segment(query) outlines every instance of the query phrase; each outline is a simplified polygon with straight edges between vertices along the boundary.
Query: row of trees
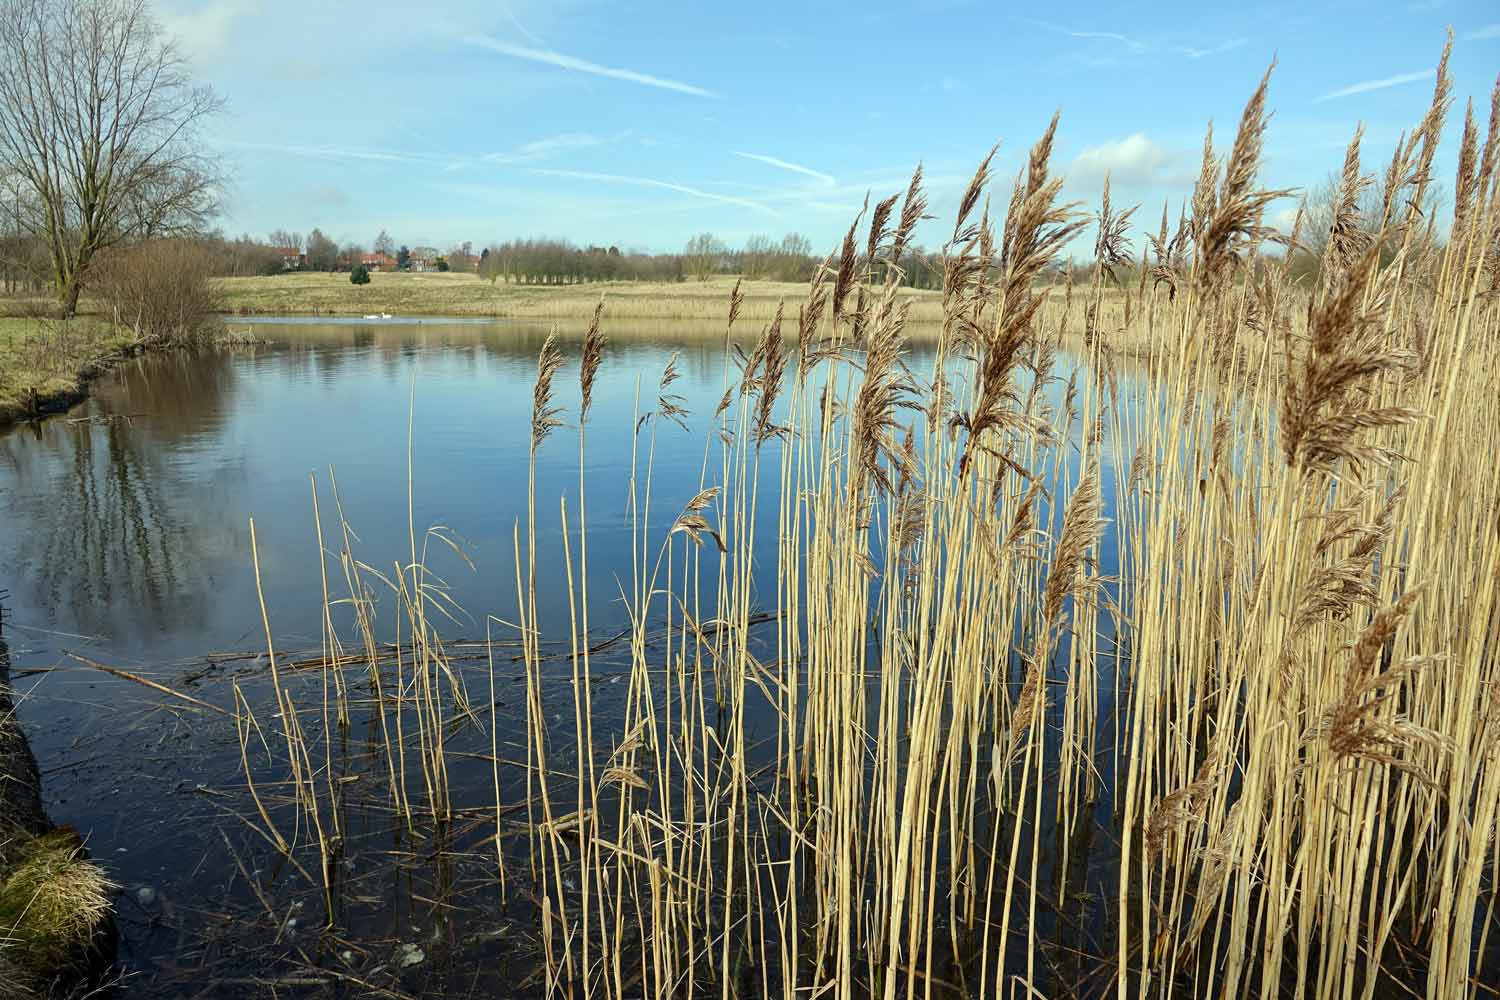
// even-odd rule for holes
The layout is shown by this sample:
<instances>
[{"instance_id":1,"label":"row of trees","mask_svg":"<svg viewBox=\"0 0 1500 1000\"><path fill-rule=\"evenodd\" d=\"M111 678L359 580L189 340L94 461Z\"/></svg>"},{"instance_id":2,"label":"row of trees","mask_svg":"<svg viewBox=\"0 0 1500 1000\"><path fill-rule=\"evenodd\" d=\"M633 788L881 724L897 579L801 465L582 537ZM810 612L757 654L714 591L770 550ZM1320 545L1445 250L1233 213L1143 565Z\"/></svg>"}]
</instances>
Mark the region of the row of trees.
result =
<instances>
[{"instance_id":1,"label":"row of trees","mask_svg":"<svg viewBox=\"0 0 1500 1000\"><path fill-rule=\"evenodd\" d=\"M482 251L478 265L479 274L492 282L503 281L521 284L568 284L599 281L633 280L642 281L682 281L687 274L680 255L656 255L620 250L617 246L581 248L566 240L543 238L513 240L491 245Z\"/></svg>"},{"instance_id":2,"label":"row of trees","mask_svg":"<svg viewBox=\"0 0 1500 1000\"><path fill-rule=\"evenodd\" d=\"M477 269L488 280L527 284L563 284L621 280L675 282L694 278L703 281L720 274L738 274L754 280L808 281L821 260L813 255L810 240L793 232L777 243L764 236L752 236L742 249L733 249L709 232L691 239L682 253L653 254L637 251L623 251L617 246L578 246L566 240L546 238L520 239L492 245L482 252Z\"/></svg>"}]
</instances>

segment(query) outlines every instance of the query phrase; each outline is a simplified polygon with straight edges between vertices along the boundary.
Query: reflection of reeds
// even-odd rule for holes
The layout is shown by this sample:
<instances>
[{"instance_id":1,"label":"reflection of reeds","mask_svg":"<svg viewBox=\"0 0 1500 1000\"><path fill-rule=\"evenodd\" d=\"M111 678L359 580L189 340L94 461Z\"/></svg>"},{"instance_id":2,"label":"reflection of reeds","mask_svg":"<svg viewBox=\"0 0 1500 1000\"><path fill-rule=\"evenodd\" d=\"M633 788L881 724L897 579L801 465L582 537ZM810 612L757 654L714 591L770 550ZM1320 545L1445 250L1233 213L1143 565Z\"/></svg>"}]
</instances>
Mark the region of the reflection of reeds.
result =
<instances>
[{"instance_id":1,"label":"reflection of reeds","mask_svg":"<svg viewBox=\"0 0 1500 1000\"><path fill-rule=\"evenodd\" d=\"M1222 168L1209 142L1191 213L1153 237L1153 279L1108 289L1110 271L1133 259L1124 224L1134 209L1099 208L1096 277L1081 293L1087 358L1071 372L1058 346L1075 290L1051 294L1038 283L1085 222L1049 170L1056 120L1030 153L995 235L987 209L988 159L965 194L944 262L943 320L932 372L912 372L895 261L924 209L919 180L863 215L806 293L795 369L778 305L756 343L736 354L740 376L717 409L697 495L664 518L651 516L657 438L685 419L671 360L636 427L630 483L629 669L623 715L603 726L593 710L583 432L579 444L580 497L561 505L572 712L549 703L540 644L534 470L525 539L515 526L518 633L526 679L528 851L551 990L593 996L925 996L956 980L969 995L1379 995L1394 988L1473 997L1495 960L1490 931L1500 779L1499 694L1500 469L1471 459L1500 445L1491 405L1500 363L1492 253L1500 228L1495 136L1462 156L1463 223L1445 245L1415 219L1419 197L1358 218L1358 139L1350 146L1323 274L1303 308L1286 265L1259 257L1271 193L1258 186L1269 76L1254 91ZM437 817L446 807L439 686L452 667L424 610L425 557L414 544L393 588L407 609L387 759L393 795L406 806L403 715L418 719L421 769ZM1441 70L1432 110L1392 167L1397 189L1421 191L1449 87ZM531 426L531 463L563 416L556 341L541 350ZM300 725L286 724L289 764L318 822L314 761ZM603 348L597 309L581 348L580 425L586 425ZM1088 846L1107 797L1119 845L1100 877ZM1114 361L1127 342L1155 360L1150 378L1122 388ZM356 581L350 591L374 679L381 666ZM570 715L575 762L555 766L557 733ZM490 712L497 844L503 769ZM1100 936L1077 926L1086 898ZM774 482L775 512L758 509ZM1394 960L1428 955L1416 971Z\"/></svg>"}]
</instances>

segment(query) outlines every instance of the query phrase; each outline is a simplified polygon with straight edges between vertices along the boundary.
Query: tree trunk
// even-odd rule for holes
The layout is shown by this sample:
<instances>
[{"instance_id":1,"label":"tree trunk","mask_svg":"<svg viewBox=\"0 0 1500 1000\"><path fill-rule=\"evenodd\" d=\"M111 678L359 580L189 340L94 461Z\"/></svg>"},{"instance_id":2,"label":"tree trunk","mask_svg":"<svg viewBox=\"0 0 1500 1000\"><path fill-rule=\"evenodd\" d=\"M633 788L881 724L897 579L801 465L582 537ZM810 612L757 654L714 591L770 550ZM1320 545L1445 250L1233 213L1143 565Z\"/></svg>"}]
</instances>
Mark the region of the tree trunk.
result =
<instances>
[{"instance_id":1,"label":"tree trunk","mask_svg":"<svg viewBox=\"0 0 1500 1000\"><path fill-rule=\"evenodd\" d=\"M68 279L64 284L59 297L61 305L63 319L72 319L76 315L78 302L81 290L81 281L75 276Z\"/></svg>"}]
</instances>

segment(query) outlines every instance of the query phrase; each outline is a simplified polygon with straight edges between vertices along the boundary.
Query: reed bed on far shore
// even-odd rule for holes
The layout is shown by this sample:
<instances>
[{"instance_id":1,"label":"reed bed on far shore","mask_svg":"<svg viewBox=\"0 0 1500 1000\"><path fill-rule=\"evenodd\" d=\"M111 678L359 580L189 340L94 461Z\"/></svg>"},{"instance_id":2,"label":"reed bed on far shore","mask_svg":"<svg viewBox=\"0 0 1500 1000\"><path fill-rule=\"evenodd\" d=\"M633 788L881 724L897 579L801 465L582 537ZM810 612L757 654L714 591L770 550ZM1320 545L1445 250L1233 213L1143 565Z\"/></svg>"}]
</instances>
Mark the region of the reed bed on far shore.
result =
<instances>
[{"instance_id":1,"label":"reed bed on far shore","mask_svg":"<svg viewBox=\"0 0 1500 1000\"><path fill-rule=\"evenodd\" d=\"M625 518L636 542L618 594L590 594L584 498L536 497L514 535L518 605L487 621L495 636L517 642L525 680L525 763L492 754L498 899L519 891L532 900L547 971L537 993L585 998L1046 996L1487 997L1500 979L1500 464L1500 83L1486 130L1467 119L1448 238L1420 213L1451 97L1445 50L1431 106L1388 163L1379 218L1357 216L1366 176L1354 136L1319 279L1303 288L1265 244L1301 240L1265 226L1266 210L1288 194L1259 186L1270 72L1253 91L1225 156L1206 141L1200 179L1180 225L1152 239L1147 279L1116 289L1109 272L1136 254L1124 239L1132 210L1062 204L1051 164L1057 119L1034 145L1011 191L992 191L988 157L962 197L945 251L942 293L916 302L876 263L899 260L927 206L920 178L863 214L799 300L761 312L759 337L732 353L696 498L665 514L651 503L657 441L681 414L670 364L639 416ZM327 605L354 614L373 685L392 701L385 780L400 815L449 816L457 793L444 766L446 722L460 716L498 728L443 649L444 588L425 570L425 548L444 535L414 531L402 561L379 574L356 559L348 531L332 534L330 574L350 591ZM591 400L607 325L596 307L581 345L580 384L563 386L558 341L541 347L529 438L532 468L562 419L578 420L581 494ZM621 595L630 613L625 717L595 717L590 613ZM332 770L291 722L280 746L319 845L335 840ZM1039 281L1069 241L1090 231L1100 265L1089 285L1049 290ZM399 595L394 676L366 612L373 587ZM936 309L936 358L920 372L907 363L909 324ZM561 573L570 593L569 621L540 618L537 579ZM1116 377L1124 344L1143 345L1156 362L1134 390ZM351 661L328 614L329 714ZM545 683L543 640L565 639L567 684ZM744 286L728 289L726 342L751 316ZM563 559L540 556L536 537L562 529ZM524 769L525 797L503 802L509 770ZM520 801L528 820L519 830L500 817ZM770 593L756 569L775 565Z\"/></svg>"}]
</instances>

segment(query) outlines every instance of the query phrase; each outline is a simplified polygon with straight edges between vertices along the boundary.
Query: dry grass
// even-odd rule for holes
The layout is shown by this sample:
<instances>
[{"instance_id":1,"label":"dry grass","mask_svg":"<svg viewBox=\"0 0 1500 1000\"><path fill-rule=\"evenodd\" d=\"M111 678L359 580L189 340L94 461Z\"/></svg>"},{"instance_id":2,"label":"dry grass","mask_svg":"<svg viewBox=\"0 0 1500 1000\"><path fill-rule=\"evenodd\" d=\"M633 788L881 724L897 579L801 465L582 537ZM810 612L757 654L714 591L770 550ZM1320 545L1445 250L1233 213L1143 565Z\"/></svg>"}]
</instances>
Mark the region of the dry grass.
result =
<instances>
[{"instance_id":1,"label":"dry grass","mask_svg":"<svg viewBox=\"0 0 1500 1000\"><path fill-rule=\"evenodd\" d=\"M360 315L385 311L397 315L483 316L588 321L602 293L607 302L606 315L612 319L696 319L721 324L725 301L736 279L728 278L678 283L622 282L544 286L496 284L472 274L440 273L373 273L369 285L353 286L346 274L292 273L266 277L220 278L227 311L239 314L284 315L314 314ZM769 320L779 301L798 302L806 295L807 285L775 282L745 282L745 320ZM906 291L901 294L912 299L917 318L940 319L939 302L934 292Z\"/></svg>"},{"instance_id":2,"label":"dry grass","mask_svg":"<svg viewBox=\"0 0 1500 1000\"><path fill-rule=\"evenodd\" d=\"M474 275L445 273L375 273L369 286L353 286L343 274L291 273L277 276L219 279L227 311L243 315L326 315L333 318L386 312L397 318L416 316L488 317L553 321L582 332L603 302L603 317L616 327L619 337L654 336L661 330L682 341L722 339L725 304L738 287L740 336L754 336L751 326L771 322L780 310L789 317L810 292L808 284L742 281L734 278L675 284L628 282L549 286L494 285ZM1130 299L1118 288L1098 286L1088 317L1070 289L1057 285L1039 303L1039 321L1060 331L1070 347L1083 341L1088 322L1118 330L1113 348L1127 354L1142 354L1148 346L1129 319ZM941 293L902 288L896 291L892 305L905 311L908 337L929 344L939 337L945 314ZM827 316L802 326L826 336L831 328ZM986 321L983 307L975 321Z\"/></svg>"},{"instance_id":3,"label":"dry grass","mask_svg":"<svg viewBox=\"0 0 1500 1000\"><path fill-rule=\"evenodd\" d=\"M1432 107L1388 168L1403 196L1386 206L1371 248L1341 246L1310 299L1280 261L1259 256L1271 193L1258 186L1268 82L1254 91L1225 160L1207 143L1191 216L1156 239L1155 281L1116 295L1120 312L1104 311L1104 283L1045 296L1034 280L1089 216L1057 201L1050 129L1034 147L1000 222L984 211L988 159L963 199L946 252L935 361L927 371L907 367L911 297L863 272L861 250L887 256L905 243L921 197L917 183L855 224L835 265L802 291L800 337L783 339L777 309L752 349L733 355L697 495L680 513L651 506L656 441L680 414L670 364L637 432L625 515L636 543L620 589L631 620L628 710L606 728L592 714L586 523L537 500L515 533L516 619L526 678L527 882L547 960L547 992L615 1000L631 996L916 997L949 985L966 995L1481 997L1495 980L1500 797L1500 469L1493 401L1500 388L1500 100L1484 150L1466 156L1454 236L1441 245L1418 212L1449 100L1442 66ZM443 602L412 531L411 553L382 582L400 595L394 721L422 733L418 758L387 757L397 809L450 815L441 720L469 710L429 613ZM571 699L543 693L536 579L560 573L570 590ZM532 425L532 466L566 403L553 341L542 349ZM310 818L337 813L317 795L318 767L293 725L286 754ZM1122 392L1114 359L1128 342L1156 360L1141 390ZM1101 265L1127 259L1117 208L1095 212ZM565 523L563 565L539 566L534 537ZM340 555L356 610L369 600L346 534ZM1062 338L1081 325L1086 366L1060 365ZM361 612L361 640L378 687L383 661ZM1085 848L1106 813L1104 874ZM561 720L571 720L577 760L558 760ZM731 327L751 311L738 288L727 296ZM755 567L775 560L774 591L757 591ZM521 874L500 849L500 891ZM776 505L772 536L757 533L765 503ZM328 637L333 684L346 660Z\"/></svg>"}]
</instances>

